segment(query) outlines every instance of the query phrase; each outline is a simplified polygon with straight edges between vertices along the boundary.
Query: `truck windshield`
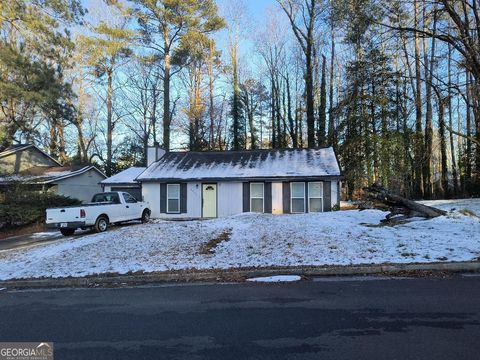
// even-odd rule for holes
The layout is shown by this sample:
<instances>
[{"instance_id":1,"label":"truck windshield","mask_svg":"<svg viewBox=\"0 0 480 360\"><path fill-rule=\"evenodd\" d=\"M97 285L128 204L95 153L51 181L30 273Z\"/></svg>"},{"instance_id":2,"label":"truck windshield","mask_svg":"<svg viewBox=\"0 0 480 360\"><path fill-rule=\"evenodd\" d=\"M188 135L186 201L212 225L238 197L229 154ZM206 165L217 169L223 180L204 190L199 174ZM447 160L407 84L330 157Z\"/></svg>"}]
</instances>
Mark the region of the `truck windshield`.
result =
<instances>
[{"instance_id":1,"label":"truck windshield","mask_svg":"<svg viewBox=\"0 0 480 360\"><path fill-rule=\"evenodd\" d=\"M105 202L109 203L118 204L121 202L117 193L102 193L100 194L95 194L93 197L92 202L95 203Z\"/></svg>"}]
</instances>

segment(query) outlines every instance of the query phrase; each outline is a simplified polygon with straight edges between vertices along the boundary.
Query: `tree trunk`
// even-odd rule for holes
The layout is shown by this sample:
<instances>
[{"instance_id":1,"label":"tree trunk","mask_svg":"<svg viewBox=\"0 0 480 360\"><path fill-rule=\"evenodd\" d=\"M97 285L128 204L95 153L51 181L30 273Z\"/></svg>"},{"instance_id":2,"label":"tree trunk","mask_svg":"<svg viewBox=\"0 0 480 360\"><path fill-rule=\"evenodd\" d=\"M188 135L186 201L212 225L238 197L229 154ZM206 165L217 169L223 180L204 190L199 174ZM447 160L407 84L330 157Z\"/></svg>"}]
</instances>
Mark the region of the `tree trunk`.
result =
<instances>
[{"instance_id":1,"label":"tree trunk","mask_svg":"<svg viewBox=\"0 0 480 360\"><path fill-rule=\"evenodd\" d=\"M290 84L288 72L287 73L286 79L287 99L287 114L289 125L289 130L290 136L292 140L292 144L293 148L297 148L298 146L298 140L296 136L295 129L294 118L293 120L292 114L291 97Z\"/></svg>"},{"instance_id":2,"label":"tree trunk","mask_svg":"<svg viewBox=\"0 0 480 360\"><path fill-rule=\"evenodd\" d=\"M319 113L318 115L319 119L319 123L317 137L319 147L324 147L326 144L326 85L326 57L322 54L322 72L321 76L320 97Z\"/></svg>"},{"instance_id":3,"label":"tree trunk","mask_svg":"<svg viewBox=\"0 0 480 360\"><path fill-rule=\"evenodd\" d=\"M209 115L210 119L209 136L209 148L211 151L214 147L214 124L215 120L214 99L213 75L213 64L214 58L213 60L214 53L213 55L214 47L213 49L214 42L210 41L209 53L208 64L209 90Z\"/></svg>"},{"instance_id":4,"label":"tree trunk","mask_svg":"<svg viewBox=\"0 0 480 360\"><path fill-rule=\"evenodd\" d=\"M248 104L248 120L249 124L250 134L251 149L253 150L258 148L257 141L256 129L254 121L254 110L253 97L249 96L247 100Z\"/></svg>"},{"instance_id":5,"label":"tree trunk","mask_svg":"<svg viewBox=\"0 0 480 360\"><path fill-rule=\"evenodd\" d=\"M274 149L278 147L277 144L277 136L275 127L276 119L276 114L275 110L276 104L275 94L276 96L274 79L273 72L271 75L271 133L272 131L271 140L271 147L274 148Z\"/></svg>"},{"instance_id":6,"label":"tree trunk","mask_svg":"<svg viewBox=\"0 0 480 360\"><path fill-rule=\"evenodd\" d=\"M58 141L57 126L56 124L57 120L55 119L50 119L49 123L49 133L50 137L49 146L49 153L51 157L57 158L58 156Z\"/></svg>"},{"instance_id":7,"label":"tree trunk","mask_svg":"<svg viewBox=\"0 0 480 360\"><path fill-rule=\"evenodd\" d=\"M59 154L59 160L63 165L67 160L67 158L65 146L65 139L64 132L65 124L63 119L59 119L57 123L57 131L59 142L59 148L58 146Z\"/></svg>"},{"instance_id":8,"label":"tree trunk","mask_svg":"<svg viewBox=\"0 0 480 360\"><path fill-rule=\"evenodd\" d=\"M415 32L414 37L415 45L414 49L416 89L415 94L415 144L414 156L415 176L415 192L417 197L423 198L424 194L422 167L424 151L422 123L421 75L420 53L419 38L418 32ZM415 27L418 28L418 0L414 0Z\"/></svg>"},{"instance_id":9,"label":"tree trunk","mask_svg":"<svg viewBox=\"0 0 480 360\"><path fill-rule=\"evenodd\" d=\"M466 99L465 97L466 105L466 136L467 134L466 143L466 151L465 155L466 169L465 180L466 184L470 184L472 176L472 150L471 131L471 110L472 106L471 101L471 76L467 69L465 72L466 82Z\"/></svg>"},{"instance_id":10,"label":"tree trunk","mask_svg":"<svg viewBox=\"0 0 480 360\"><path fill-rule=\"evenodd\" d=\"M112 176L112 154L113 132L113 72L112 68L107 70L107 156L106 167L105 172L108 177Z\"/></svg>"},{"instance_id":11,"label":"tree trunk","mask_svg":"<svg viewBox=\"0 0 480 360\"><path fill-rule=\"evenodd\" d=\"M444 108L444 100L438 96L438 107L439 129L440 142L441 162L441 185L443 194L446 198L450 198L450 194L448 180L447 150L445 129Z\"/></svg>"},{"instance_id":12,"label":"tree trunk","mask_svg":"<svg viewBox=\"0 0 480 360\"><path fill-rule=\"evenodd\" d=\"M458 179L457 164L456 160L453 134L450 130L449 134L450 146L451 157L452 161L452 168L453 184L454 186L453 191L453 195L457 195L459 191ZM452 103L452 94L451 89L452 85L451 72L451 61L452 49L450 45L448 47L448 106L449 126L451 130L453 128Z\"/></svg>"},{"instance_id":13,"label":"tree trunk","mask_svg":"<svg viewBox=\"0 0 480 360\"><path fill-rule=\"evenodd\" d=\"M329 113L328 136L328 146L336 147L335 134L335 122L333 106L334 79L334 67L335 45L335 41L333 24L333 20L331 20L331 46L330 69L329 92Z\"/></svg>"},{"instance_id":14,"label":"tree trunk","mask_svg":"<svg viewBox=\"0 0 480 360\"><path fill-rule=\"evenodd\" d=\"M376 184L375 184L363 189L367 194L367 199L369 199L382 204L390 208L391 214L387 215L386 220L389 220L393 216L401 213L406 215L407 217L420 216L427 218L434 218L439 216L446 215L445 211L433 207L427 206L405 198L391 193L381 186Z\"/></svg>"},{"instance_id":15,"label":"tree trunk","mask_svg":"<svg viewBox=\"0 0 480 360\"><path fill-rule=\"evenodd\" d=\"M276 116L277 138L277 144L278 148L283 148L284 146L284 134L282 130L282 125L281 104L281 100L280 85L278 77L278 75L275 80L276 82L276 105L275 103L276 109Z\"/></svg>"},{"instance_id":16,"label":"tree trunk","mask_svg":"<svg viewBox=\"0 0 480 360\"><path fill-rule=\"evenodd\" d=\"M233 102L232 107L233 129L233 150L240 150L239 133L239 107L238 109L239 93L238 75L237 64L237 49L235 43L231 48L232 63L233 77Z\"/></svg>"},{"instance_id":17,"label":"tree trunk","mask_svg":"<svg viewBox=\"0 0 480 360\"><path fill-rule=\"evenodd\" d=\"M164 33L164 66L163 89L163 146L166 151L170 151L170 127L171 123L170 104L170 89L171 57L170 52L169 35L168 30L169 29L165 28Z\"/></svg>"},{"instance_id":18,"label":"tree trunk","mask_svg":"<svg viewBox=\"0 0 480 360\"><path fill-rule=\"evenodd\" d=\"M423 39L424 49L425 74L426 82L426 101L425 146L425 157L423 171L425 197L430 199L433 195L432 166L433 142L433 128L432 119L433 115L432 102L432 88L434 59L436 42L434 36L431 41L431 50L430 59L429 61L426 40L426 38ZM436 16L436 12L434 12L433 27L433 32L435 35L437 21ZM426 30L426 5L424 0L424 8L423 13L424 21L424 27Z\"/></svg>"},{"instance_id":19,"label":"tree trunk","mask_svg":"<svg viewBox=\"0 0 480 360\"><path fill-rule=\"evenodd\" d=\"M307 124L307 147L311 148L315 147L315 130L314 107L314 102L313 79L313 64L312 60L313 48L312 40L308 41L307 39L306 66L305 80L306 90L306 102Z\"/></svg>"}]
</instances>

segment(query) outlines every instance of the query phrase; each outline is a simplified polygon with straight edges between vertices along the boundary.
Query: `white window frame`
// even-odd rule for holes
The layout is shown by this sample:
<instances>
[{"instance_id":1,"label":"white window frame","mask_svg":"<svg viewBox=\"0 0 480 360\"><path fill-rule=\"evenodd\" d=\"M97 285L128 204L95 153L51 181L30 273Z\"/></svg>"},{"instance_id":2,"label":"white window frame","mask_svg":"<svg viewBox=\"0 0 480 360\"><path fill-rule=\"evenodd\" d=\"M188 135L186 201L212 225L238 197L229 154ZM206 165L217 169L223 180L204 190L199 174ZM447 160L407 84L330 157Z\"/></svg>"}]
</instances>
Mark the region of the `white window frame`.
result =
<instances>
[{"instance_id":1,"label":"white window frame","mask_svg":"<svg viewBox=\"0 0 480 360\"><path fill-rule=\"evenodd\" d=\"M166 195L166 200L167 204L166 205L166 209L167 213L174 214L179 214L181 209L180 210L181 205L180 198L181 196L180 191L181 193L181 188L180 184L167 184ZM169 200L177 200L178 202L178 211L170 211L169 206ZM170 197L169 194L169 188L174 186L177 187L178 187L178 197Z\"/></svg>"},{"instance_id":2,"label":"white window frame","mask_svg":"<svg viewBox=\"0 0 480 360\"><path fill-rule=\"evenodd\" d=\"M305 191L305 182L290 182L290 213L295 214L301 214L306 212L305 199L306 192ZM298 197L293 197L293 193L292 188L293 188L293 184L303 184L303 196L302 198ZM304 207L303 205L304 211L302 212L294 212L293 209L293 199L303 199L303 201Z\"/></svg>"},{"instance_id":3,"label":"white window frame","mask_svg":"<svg viewBox=\"0 0 480 360\"><path fill-rule=\"evenodd\" d=\"M250 183L250 211L252 211L252 199L262 199L262 209L261 213L264 213L265 211L265 183L259 182L253 182L255 183ZM262 185L262 190L263 188L262 195L264 196L260 197L253 197L252 194L252 185Z\"/></svg>"},{"instance_id":4,"label":"white window frame","mask_svg":"<svg viewBox=\"0 0 480 360\"><path fill-rule=\"evenodd\" d=\"M319 212L324 212L323 200L324 194L324 185L323 181L317 181L315 182L308 182L308 211L310 214L310 199L321 199L321 211ZM312 197L311 194L310 188L310 184L321 184L322 193L322 197Z\"/></svg>"}]
</instances>

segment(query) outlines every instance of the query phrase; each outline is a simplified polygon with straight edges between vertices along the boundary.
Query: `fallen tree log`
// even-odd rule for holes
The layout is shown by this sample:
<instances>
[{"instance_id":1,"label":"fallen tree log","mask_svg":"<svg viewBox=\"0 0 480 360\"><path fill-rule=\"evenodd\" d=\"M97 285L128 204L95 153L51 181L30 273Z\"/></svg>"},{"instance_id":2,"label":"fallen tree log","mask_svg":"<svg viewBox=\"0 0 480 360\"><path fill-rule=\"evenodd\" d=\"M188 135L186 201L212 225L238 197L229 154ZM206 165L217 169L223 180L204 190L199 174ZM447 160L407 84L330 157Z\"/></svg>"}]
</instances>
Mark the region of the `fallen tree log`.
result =
<instances>
[{"instance_id":1,"label":"fallen tree log","mask_svg":"<svg viewBox=\"0 0 480 360\"><path fill-rule=\"evenodd\" d=\"M363 189L365 190L366 198L371 204L361 204L360 209L370 207L368 206L382 210L387 210L390 212L384 221L388 221L400 214L402 219L413 217L435 218L439 216L446 215L446 211L429 206L421 204L412 200L391 193L379 184L374 184Z\"/></svg>"}]
</instances>

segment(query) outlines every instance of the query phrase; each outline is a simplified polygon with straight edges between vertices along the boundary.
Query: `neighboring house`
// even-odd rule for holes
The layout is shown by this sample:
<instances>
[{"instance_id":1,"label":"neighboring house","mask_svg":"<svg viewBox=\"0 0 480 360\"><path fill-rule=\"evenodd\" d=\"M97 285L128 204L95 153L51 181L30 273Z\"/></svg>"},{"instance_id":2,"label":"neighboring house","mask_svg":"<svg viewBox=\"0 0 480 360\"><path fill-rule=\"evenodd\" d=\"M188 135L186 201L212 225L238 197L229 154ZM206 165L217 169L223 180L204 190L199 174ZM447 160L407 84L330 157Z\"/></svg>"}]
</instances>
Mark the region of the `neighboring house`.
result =
<instances>
[{"instance_id":1,"label":"neighboring house","mask_svg":"<svg viewBox=\"0 0 480 360\"><path fill-rule=\"evenodd\" d=\"M13 183L17 183L39 191L49 191L57 194L79 199L83 202L89 202L94 194L102 191L99 182L105 179L105 175L94 166L63 166L54 159L37 147L31 144L25 145L16 145L6 149L0 153L0 192Z\"/></svg>"},{"instance_id":2,"label":"neighboring house","mask_svg":"<svg viewBox=\"0 0 480 360\"><path fill-rule=\"evenodd\" d=\"M60 163L37 147L31 144L20 144L18 145L14 145L0 152L0 175L10 175L22 173L34 167L46 167L44 168L61 166Z\"/></svg>"},{"instance_id":3,"label":"neighboring house","mask_svg":"<svg viewBox=\"0 0 480 360\"><path fill-rule=\"evenodd\" d=\"M145 201L149 201L153 218L211 218L228 216L245 212L254 212L280 214L330 211L339 204L339 196L340 182L342 177L336 156L332 148L316 149L253 150L247 151L181 152L148 151L148 168L137 177L137 181L142 182L142 194Z\"/></svg>"},{"instance_id":4,"label":"neighboring house","mask_svg":"<svg viewBox=\"0 0 480 360\"><path fill-rule=\"evenodd\" d=\"M100 182L105 192L114 191L128 192L138 200L141 201L142 197L141 183L135 180L142 172L146 170L146 167L131 167L119 173Z\"/></svg>"}]
</instances>

